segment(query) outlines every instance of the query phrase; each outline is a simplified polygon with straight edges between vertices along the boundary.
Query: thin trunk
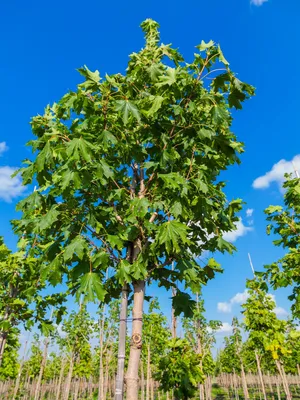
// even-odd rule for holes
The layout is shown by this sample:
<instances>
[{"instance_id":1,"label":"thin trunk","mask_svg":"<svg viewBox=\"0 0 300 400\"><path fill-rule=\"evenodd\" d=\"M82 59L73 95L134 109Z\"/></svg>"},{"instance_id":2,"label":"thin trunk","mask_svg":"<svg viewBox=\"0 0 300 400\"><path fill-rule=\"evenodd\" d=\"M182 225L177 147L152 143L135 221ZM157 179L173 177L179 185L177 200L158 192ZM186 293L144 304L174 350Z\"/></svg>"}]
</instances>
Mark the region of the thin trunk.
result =
<instances>
[{"instance_id":1,"label":"thin trunk","mask_svg":"<svg viewBox=\"0 0 300 400\"><path fill-rule=\"evenodd\" d=\"M240 357L241 371L241 375L243 391L245 400L248 400L249 398L249 393L247 385L246 377L245 375L244 366L242 361Z\"/></svg>"},{"instance_id":2,"label":"thin trunk","mask_svg":"<svg viewBox=\"0 0 300 400\"><path fill-rule=\"evenodd\" d=\"M128 285L125 283L122 289L122 293L120 309L120 317L119 332L118 355L117 373L115 395L115 400L123 400L124 384L124 370L125 364L126 342L127 319L128 301Z\"/></svg>"},{"instance_id":3,"label":"thin trunk","mask_svg":"<svg viewBox=\"0 0 300 400\"><path fill-rule=\"evenodd\" d=\"M289 388L284 372L279 360L275 360L275 363L281 378L283 386L286 395L286 399L288 400L290 400L292 399Z\"/></svg>"},{"instance_id":4,"label":"thin trunk","mask_svg":"<svg viewBox=\"0 0 300 400\"><path fill-rule=\"evenodd\" d=\"M126 377L126 395L127 400L138 400L138 391L139 387L138 383L139 379L138 377L139 365L140 358L142 345L142 326L143 308L145 289L145 281L140 280L133 283L134 293L133 306L132 333L128 366Z\"/></svg>"},{"instance_id":5,"label":"thin trunk","mask_svg":"<svg viewBox=\"0 0 300 400\"><path fill-rule=\"evenodd\" d=\"M141 400L145 400L145 384L144 373L144 369L143 362L141 362Z\"/></svg>"},{"instance_id":6,"label":"thin trunk","mask_svg":"<svg viewBox=\"0 0 300 400\"><path fill-rule=\"evenodd\" d=\"M146 400L149 400L150 398L150 385L151 375L150 364L151 358L150 349L150 345L148 345L147 348L147 370L146 393Z\"/></svg>"},{"instance_id":7,"label":"thin trunk","mask_svg":"<svg viewBox=\"0 0 300 400\"><path fill-rule=\"evenodd\" d=\"M5 348L7 340L7 333L5 332L1 334L0 343L0 367L2 364L2 362Z\"/></svg>"},{"instance_id":8,"label":"thin trunk","mask_svg":"<svg viewBox=\"0 0 300 400\"><path fill-rule=\"evenodd\" d=\"M267 400L267 398L264 384L263 377L260 364L260 360L258 355L256 351L255 352L256 361L257 365L258 373L260 381L262 391L264 399L265 400Z\"/></svg>"},{"instance_id":9,"label":"thin trunk","mask_svg":"<svg viewBox=\"0 0 300 400\"><path fill-rule=\"evenodd\" d=\"M35 392L34 400L38 400L40 396L40 389L43 375L47 360L48 349L49 339L47 338L46 337L45 341L43 357L41 365L38 379Z\"/></svg>"},{"instance_id":10,"label":"thin trunk","mask_svg":"<svg viewBox=\"0 0 300 400\"><path fill-rule=\"evenodd\" d=\"M72 352L71 356L69 368L69 370L66 383L65 391L64 396L64 400L68 400L69 398L70 389L71 385L73 371L74 365L74 356Z\"/></svg>"},{"instance_id":11,"label":"thin trunk","mask_svg":"<svg viewBox=\"0 0 300 400\"><path fill-rule=\"evenodd\" d=\"M56 400L59 400L60 396L61 386L63 378L64 370L66 362L66 361L67 360L63 359L61 365L60 373L58 382L57 386L56 395Z\"/></svg>"},{"instance_id":12,"label":"thin trunk","mask_svg":"<svg viewBox=\"0 0 300 400\"><path fill-rule=\"evenodd\" d=\"M99 370L99 377L98 396L98 400L102 400L103 399L104 391L104 382L103 363L103 343L104 335L105 315L105 305L103 305L102 313L103 311L102 319L99 325L100 325L100 339L99 343L100 347L100 351Z\"/></svg>"},{"instance_id":13,"label":"thin trunk","mask_svg":"<svg viewBox=\"0 0 300 400\"><path fill-rule=\"evenodd\" d=\"M17 377L15 386L12 400L15 400L16 397L19 389L21 377L22 372L25 359L27 346L28 342L28 338L25 343L23 356L22 359L21 363L19 367L18 375Z\"/></svg>"},{"instance_id":14,"label":"thin trunk","mask_svg":"<svg viewBox=\"0 0 300 400\"><path fill-rule=\"evenodd\" d=\"M172 330L171 328L172 334L172 338L176 338L177 336L177 319L175 315L175 311L172 305ZM176 295L176 288L174 287L172 287L172 297L173 299ZM172 272L174 269L174 263L172 263Z\"/></svg>"}]
</instances>

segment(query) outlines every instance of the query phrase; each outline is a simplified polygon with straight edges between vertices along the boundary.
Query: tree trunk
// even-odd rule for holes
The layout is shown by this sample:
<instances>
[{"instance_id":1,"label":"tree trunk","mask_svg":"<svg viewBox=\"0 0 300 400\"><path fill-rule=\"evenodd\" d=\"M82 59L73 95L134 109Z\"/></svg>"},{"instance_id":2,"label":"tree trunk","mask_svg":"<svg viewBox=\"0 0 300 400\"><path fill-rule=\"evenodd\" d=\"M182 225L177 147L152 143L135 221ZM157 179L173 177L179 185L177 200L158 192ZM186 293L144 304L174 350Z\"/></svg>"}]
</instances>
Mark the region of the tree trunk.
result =
<instances>
[{"instance_id":1,"label":"tree trunk","mask_svg":"<svg viewBox=\"0 0 300 400\"><path fill-rule=\"evenodd\" d=\"M99 343L100 347L99 352L100 350L99 370L99 376L98 395L98 400L103 400L104 390L104 382L103 363L103 346L104 334L105 314L105 306L104 304L102 311L103 312L102 319L100 322L100 338Z\"/></svg>"},{"instance_id":2,"label":"tree trunk","mask_svg":"<svg viewBox=\"0 0 300 400\"><path fill-rule=\"evenodd\" d=\"M291 400L292 399L289 388L284 372L279 360L275 360L275 363L281 378L284 390L286 395L286 399L289 400Z\"/></svg>"},{"instance_id":3,"label":"tree trunk","mask_svg":"<svg viewBox=\"0 0 300 400\"><path fill-rule=\"evenodd\" d=\"M145 289L145 281L140 280L133 283L134 292L133 309L132 316L133 314L132 333L128 366L126 377L126 400L138 400L138 391L139 387L138 383L139 379L138 377L139 365L140 358L142 345L142 326L143 308Z\"/></svg>"},{"instance_id":4,"label":"tree trunk","mask_svg":"<svg viewBox=\"0 0 300 400\"><path fill-rule=\"evenodd\" d=\"M175 315L175 311L172 305L172 330L171 328L172 333L172 337L173 339L177 337L177 319ZM176 288L174 287L172 287L172 298L176 296ZM174 269L174 263L172 263L172 272Z\"/></svg>"},{"instance_id":5,"label":"tree trunk","mask_svg":"<svg viewBox=\"0 0 300 400\"><path fill-rule=\"evenodd\" d=\"M38 400L40 396L40 389L43 375L47 360L48 349L49 339L47 338L46 337L45 341L43 357L40 369L39 376L37 381L35 393L34 400Z\"/></svg>"},{"instance_id":6,"label":"tree trunk","mask_svg":"<svg viewBox=\"0 0 300 400\"><path fill-rule=\"evenodd\" d=\"M264 384L263 377L260 364L260 360L258 355L256 351L255 352L256 361L257 365L258 373L260 381L262 391L264 399L265 400L267 400L267 398Z\"/></svg>"},{"instance_id":7,"label":"tree trunk","mask_svg":"<svg viewBox=\"0 0 300 400\"><path fill-rule=\"evenodd\" d=\"M25 343L23 357L21 363L19 367L18 375L17 377L15 386L12 400L15 400L16 397L19 389L21 377L22 372L25 359L27 346L28 342L28 338Z\"/></svg>"},{"instance_id":8,"label":"tree trunk","mask_svg":"<svg viewBox=\"0 0 300 400\"><path fill-rule=\"evenodd\" d=\"M127 327L128 293L128 285L125 283L122 289L122 293L120 309L120 317L119 332L118 355L117 375L116 382L115 396L115 400L123 400L124 382L125 352L126 354L126 331Z\"/></svg>"},{"instance_id":9,"label":"tree trunk","mask_svg":"<svg viewBox=\"0 0 300 400\"><path fill-rule=\"evenodd\" d=\"M69 395L71 384L73 372L74 362L74 357L72 352L71 356L69 368L69 370L66 383L64 398L64 400L68 400L69 396Z\"/></svg>"},{"instance_id":10,"label":"tree trunk","mask_svg":"<svg viewBox=\"0 0 300 400\"><path fill-rule=\"evenodd\" d=\"M150 400L150 385L151 375L150 364L151 358L150 349L150 345L148 345L147 348L147 370L146 393L146 400Z\"/></svg>"},{"instance_id":11,"label":"tree trunk","mask_svg":"<svg viewBox=\"0 0 300 400\"><path fill-rule=\"evenodd\" d=\"M56 395L56 400L59 400L60 396L60 391L63 378L64 370L65 365L66 361L67 360L63 359L61 365L60 373L58 382L57 386Z\"/></svg>"},{"instance_id":12,"label":"tree trunk","mask_svg":"<svg viewBox=\"0 0 300 400\"><path fill-rule=\"evenodd\" d=\"M240 361L241 365L241 374L243 390L245 400L248 400L249 398L249 393L247 385L246 377L245 375L244 366L242 360Z\"/></svg>"},{"instance_id":13,"label":"tree trunk","mask_svg":"<svg viewBox=\"0 0 300 400\"><path fill-rule=\"evenodd\" d=\"M7 340L7 332L5 332L1 334L0 343L0 367L2 364L3 356Z\"/></svg>"},{"instance_id":14,"label":"tree trunk","mask_svg":"<svg viewBox=\"0 0 300 400\"><path fill-rule=\"evenodd\" d=\"M144 375L144 369L143 362L141 362L141 400L145 400L145 384L144 380L145 382Z\"/></svg>"}]
</instances>

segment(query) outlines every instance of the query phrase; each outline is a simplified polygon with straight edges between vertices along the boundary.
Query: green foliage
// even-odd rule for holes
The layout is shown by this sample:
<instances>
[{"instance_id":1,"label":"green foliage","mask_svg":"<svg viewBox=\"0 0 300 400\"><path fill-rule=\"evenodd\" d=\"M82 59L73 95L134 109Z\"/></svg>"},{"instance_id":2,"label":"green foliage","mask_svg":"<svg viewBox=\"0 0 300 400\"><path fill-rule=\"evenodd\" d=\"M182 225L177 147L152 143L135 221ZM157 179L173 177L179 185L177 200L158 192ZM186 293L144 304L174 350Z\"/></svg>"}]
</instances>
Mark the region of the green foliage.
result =
<instances>
[{"instance_id":1,"label":"green foliage","mask_svg":"<svg viewBox=\"0 0 300 400\"><path fill-rule=\"evenodd\" d=\"M160 359L156 376L161 385L161 388L165 391L174 390L174 394L175 398L185 399L192 398L196 393L199 383L203 382L204 376L200 367L200 355L196 354L189 344L185 339L172 339L168 345L168 353Z\"/></svg>"},{"instance_id":2,"label":"green foliage","mask_svg":"<svg viewBox=\"0 0 300 400\"><path fill-rule=\"evenodd\" d=\"M44 113L33 118L31 124L35 139L28 143L35 155L32 161L27 161L21 172L25 185L37 181L38 189L19 203L18 210L22 211L22 220L14 222L15 230L20 236L24 231L31 242L38 236L36 246L40 251L40 261L43 265L43 276L53 285L60 283L66 274L71 294L84 294L86 300L108 300L119 295L123 283L139 280L156 280L168 290L175 280L183 281L195 290L214 277L214 273L219 270L212 260L206 267L197 265L194 259L205 250L231 252L235 248L222 239L223 233L234 229L241 203L240 199L227 202L223 189L226 184L219 179L220 173L239 161L243 147L231 130L232 119L231 108L241 108L242 102L254 94L253 88L237 79L231 70L219 46L212 42L200 45L193 61L186 63L180 53L169 45L160 44L158 25L155 21L145 20L141 25L145 35L145 46L140 52L131 54L125 75L118 73L101 78L98 71L92 72L86 67L79 69L84 81L51 106L47 106ZM178 302L174 305L182 311L190 310L193 304L189 296L181 296L184 305ZM137 258L130 257L131 251L138 244L140 251ZM105 282L105 272L109 266L113 272ZM215 70L221 65L226 72L218 76ZM175 266L173 272L170 267L173 261ZM212 79L206 80L208 73Z\"/></svg>"},{"instance_id":3,"label":"green foliage","mask_svg":"<svg viewBox=\"0 0 300 400\"><path fill-rule=\"evenodd\" d=\"M26 375L31 376L29 377L34 378L38 377L43 357L42 346L42 342L40 338L36 333L34 336L34 340L31 345L30 353L30 357L25 361L23 370L23 374Z\"/></svg>"},{"instance_id":4,"label":"green foliage","mask_svg":"<svg viewBox=\"0 0 300 400\"><path fill-rule=\"evenodd\" d=\"M155 372L160 359L166 352L166 348L171 336L171 334L166 316L161 312L157 312L160 310L158 300L156 299L152 299L149 305L149 313L144 315L143 326L143 341L144 345L142 349L142 359L146 366L147 360L148 352L150 352L151 358L151 370Z\"/></svg>"},{"instance_id":5,"label":"green foliage","mask_svg":"<svg viewBox=\"0 0 300 400\"><path fill-rule=\"evenodd\" d=\"M215 343L215 334L221 325L221 321L213 320L208 321L205 316L204 300L197 295L197 300L192 310L192 316L189 318L183 318L183 325L185 336L195 353L199 354L200 358L200 364L201 370L205 376L213 375L215 368L215 364L211 352L212 348Z\"/></svg>"},{"instance_id":6,"label":"green foliage","mask_svg":"<svg viewBox=\"0 0 300 400\"><path fill-rule=\"evenodd\" d=\"M14 380L17 376L19 368L19 355L18 353L20 345L19 340L19 331L15 328L11 330L7 338L7 342L4 351L2 363L0 367L0 381L3 381L11 379Z\"/></svg>"},{"instance_id":7,"label":"green foliage","mask_svg":"<svg viewBox=\"0 0 300 400\"><path fill-rule=\"evenodd\" d=\"M268 287L262 279L258 278L247 281L247 286L249 290L249 296L244 305L242 305L244 317L245 328L249 333L249 342L253 344L254 349L262 356L267 352L271 355L273 360L277 360L288 353L285 341L285 336L287 325L286 321L278 319L274 310L276 305L273 299L267 292Z\"/></svg>"},{"instance_id":8,"label":"green foliage","mask_svg":"<svg viewBox=\"0 0 300 400\"><path fill-rule=\"evenodd\" d=\"M93 368L92 352L91 347L90 340L95 331L96 325L95 321L92 320L85 307L81 306L79 312L71 312L68 319L64 320L61 328L62 332L62 335L57 337L57 341L60 347L62 353L68 355L70 359L73 358L74 362L74 366L73 375L77 377L85 377L87 378L92 374Z\"/></svg>"},{"instance_id":9,"label":"green foliage","mask_svg":"<svg viewBox=\"0 0 300 400\"><path fill-rule=\"evenodd\" d=\"M292 179L290 175L286 175L286 180L283 186L285 190L284 197L284 207L280 206L271 206L266 209L267 219L270 223L267 228L268 235L272 232L280 238L273 241L274 245L283 247L286 251L284 256L276 262L265 266L266 270L265 274L274 289L282 287L293 286L293 291L289 298L292 302L292 311L295 318L300 318L300 277L299 273L300 257L300 182L299 178Z\"/></svg>"}]
</instances>

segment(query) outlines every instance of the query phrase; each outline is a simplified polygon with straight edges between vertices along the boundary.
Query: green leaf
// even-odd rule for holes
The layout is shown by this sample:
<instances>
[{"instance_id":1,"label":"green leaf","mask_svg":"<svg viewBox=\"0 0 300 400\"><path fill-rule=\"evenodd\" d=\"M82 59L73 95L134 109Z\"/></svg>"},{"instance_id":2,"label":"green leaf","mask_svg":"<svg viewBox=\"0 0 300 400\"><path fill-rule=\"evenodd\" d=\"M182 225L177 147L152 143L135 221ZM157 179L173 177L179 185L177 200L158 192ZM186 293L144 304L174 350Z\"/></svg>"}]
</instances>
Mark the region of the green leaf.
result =
<instances>
[{"instance_id":1,"label":"green leaf","mask_svg":"<svg viewBox=\"0 0 300 400\"><path fill-rule=\"evenodd\" d=\"M70 158L74 160L79 161L81 157L86 161L89 162L93 161L92 160L92 153L93 145L81 137L82 138L73 138L67 145L67 154Z\"/></svg>"},{"instance_id":2,"label":"green leaf","mask_svg":"<svg viewBox=\"0 0 300 400\"><path fill-rule=\"evenodd\" d=\"M65 247L63 256L65 261L68 261L73 259L75 253L81 260L83 258L84 252L87 247L86 241L85 240L82 236L78 235L75 239L73 239L69 245Z\"/></svg>"},{"instance_id":3,"label":"green leaf","mask_svg":"<svg viewBox=\"0 0 300 400\"><path fill-rule=\"evenodd\" d=\"M201 51L207 50L208 49L212 47L213 45L214 47L214 43L211 39L208 43L206 43L202 40L200 45L199 45L195 47L197 48Z\"/></svg>"},{"instance_id":4,"label":"green leaf","mask_svg":"<svg viewBox=\"0 0 300 400\"><path fill-rule=\"evenodd\" d=\"M166 74L162 76L161 75L158 83L156 83L156 86L161 87L165 85L172 86L176 81L177 76L176 69L168 67L166 71Z\"/></svg>"},{"instance_id":5,"label":"green leaf","mask_svg":"<svg viewBox=\"0 0 300 400\"><path fill-rule=\"evenodd\" d=\"M161 74L162 76L163 71L162 66L160 64L152 63L151 66L147 68L147 71L149 74L152 82L157 82L158 79Z\"/></svg>"},{"instance_id":6,"label":"green leaf","mask_svg":"<svg viewBox=\"0 0 300 400\"><path fill-rule=\"evenodd\" d=\"M265 211L266 215L267 214L279 213L282 212L283 208L282 206L269 206Z\"/></svg>"},{"instance_id":7,"label":"green leaf","mask_svg":"<svg viewBox=\"0 0 300 400\"><path fill-rule=\"evenodd\" d=\"M45 167L45 165L49 165L49 164L52 160L52 152L51 148L50 141L48 141L41 152L38 155L35 162L38 172L41 172Z\"/></svg>"},{"instance_id":8,"label":"green leaf","mask_svg":"<svg viewBox=\"0 0 300 400\"><path fill-rule=\"evenodd\" d=\"M130 283L132 279L131 276L131 264L126 260L121 260L121 261L118 266L117 270L116 277L120 285L123 285L126 281L126 283Z\"/></svg>"},{"instance_id":9,"label":"green leaf","mask_svg":"<svg viewBox=\"0 0 300 400\"><path fill-rule=\"evenodd\" d=\"M222 124L223 122L227 120L227 116L228 116L227 112L225 108L219 105L214 105L212 109L212 111L213 121L218 125Z\"/></svg>"},{"instance_id":10,"label":"green leaf","mask_svg":"<svg viewBox=\"0 0 300 400\"><path fill-rule=\"evenodd\" d=\"M138 109L135 104L131 102L128 100L117 100L115 103L115 107L116 111L120 112L122 116L123 121L125 125L127 124L130 116L133 116L136 120L140 121L140 115Z\"/></svg>"},{"instance_id":11,"label":"green leaf","mask_svg":"<svg viewBox=\"0 0 300 400\"><path fill-rule=\"evenodd\" d=\"M48 213L46 215L42 216L39 226L40 231L43 231L51 227L53 223L57 221L58 219L59 214L60 214L56 207L57 206L52 206Z\"/></svg>"},{"instance_id":12,"label":"green leaf","mask_svg":"<svg viewBox=\"0 0 300 400\"><path fill-rule=\"evenodd\" d=\"M218 45L219 57L219 59L224 65L229 66L229 62L226 60L220 47L220 45Z\"/></svg>"},{"instance_id":13,"label":"green leaf","mask_svg":"<svg viewBox=\"0 0 300 400\"><path fill-rule=\"evenodd\" d=\"M178 254L180 251L180 243L184 244L189 242L187 235L188 233L188 227L184 224L174 220L163 223L160 227L158 233L158 240L157 238L159 244L165 244L166 250L169 253L177 252Z\"/></svg>"},{"instance_id":14,"label":"green leaf","mask_svg":"<svg viewBox=\"0 0 300 400\"><path fill-rule=\"evenodd\" d=\"M107 293L105 289L103 287L99 274L91 272L89 272L82 277L80 281L80 286L79 291L77 294L77 299L81 298L80 297L80 294L84 294L85 300L93 302L97 299L101 301L104 301L105 295Z\"/></svg>"},{"instance_id":15,"label":"green leaf","mask_svg":"<svg viewBox=\"0 0 300 400\"><path fill-rule=\"evenodd\" d=\"M117 138L110 132L106 130L104 130L99 137L99 141L104 143L105 144L109 144L109 143L113 144L117 144L118 142Z\"/></svg>"},{"instance_id":16,"label":"green leaf","mask_svg":"<svg viewBox=\"0 0 300 400\"><path fill-rule=\"evenodd\" d=\"M152 101L152 105L151 108L145 113L149 116L153 116L160 108L165 98L161 96L150 96L150 99L148 100Z\"/></svg>"}]
</instances>

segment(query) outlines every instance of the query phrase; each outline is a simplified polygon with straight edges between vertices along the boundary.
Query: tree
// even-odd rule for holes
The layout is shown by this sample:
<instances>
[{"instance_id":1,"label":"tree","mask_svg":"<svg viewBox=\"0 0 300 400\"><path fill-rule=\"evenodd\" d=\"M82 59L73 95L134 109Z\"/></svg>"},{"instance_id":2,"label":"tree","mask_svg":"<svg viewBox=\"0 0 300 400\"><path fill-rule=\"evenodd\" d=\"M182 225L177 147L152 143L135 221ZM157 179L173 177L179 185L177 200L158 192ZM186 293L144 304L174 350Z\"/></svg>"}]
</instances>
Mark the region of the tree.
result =
<instances>
[{"instance_id":1,"label":"tree","mask_svg":"<svg viewBox=\"0 0 300 400\"><path fill-rule=\"evenodd\" d=\"M156 376L160 383L163 390L166 391L174 390L174 395L175 399L188 399L194 397L198 388L199 383L204 381L204 375L201 369L200 364L201 355L197 354L185 339L172 339L168 345L168 353L160 359Z\"/></svg>"},{"instance_id":2,"label":"tree","mask_svg":"<svg viewBox=\"0 0 300 400\"><path fill-rule=\"evenodd\" d=\"M72 293L84 293L88 300L98 299L103 301L119 295L122 287L133 291L133 327L130 353L126 377L128 398L136 400L138 391L138 373L142 342L142 317L146 281L155 280L168 289L178 280L195 289L212 278L219 268L211 258L206 266L199 266L194 258L205 250L231 252L234 247L223 239L223 233L235 229L236 213L241 209L241 200L227 201L223 189L226 184L219 179L219 174L231 165L239 162L238 155L244 148L230 129L232 121L231 108L240 109L244 100L254 93L253 88L242 82L232 73L220 47L213 42L201 43L193 61L185 64L182 55L169 45L159 44L158 24L152 20L146 20L141 24L147 44L140 52L131 54L126 74L107 75L102 80L98 71L92 72L86 67L78 69L85 79L74 92L67 93L59 102L47 107L43 116L33 117L31 125L36 139L30 142L36 158L21 170L24 184L37 182L38 189L18 204L23 216L15 231L25 230L28 237L39 236L38 246L44 246L43 262L48 263L44 270L50 282L57 284L67 273ZM187 293L178 290L173 300L175 311L189 313L192 301ZM104 285L103 280L108 266L114 272ZM220 66L224 73L217 75Z\"/></svg>"},{"instance_id":3,"label":"tree","mask_svg":"<svg viewBox=\"0 0 300 400\"><path fill-rule=\"evenodd\" d=\"M5 245L2 237L0 237L0 366L5 347L7 338L12 330L21 323L28 330L36 323L39 329L44 333L48 334L52 327L52 323L47 316L47 312L50 305L55 305L57 308L55 313L56 317L56 321L60 321L61 317L65 310L63 304L65 297L60 294L41 296L41 292L45 287L45 282L41 274L38 266L41 266L38 259L34 242L30 247L28 242L23 236L18 243L18 250L13 253Z\"/></svg>"},{"instance_id":4,"label":"tree","mask_svg":"<svg viewBox=\"0 0 300 400\"><path fill-rule=\"evenodd\" d=\"M197 294L196 297L196 305L192 310L192 316L189 318L183 318L183 325L186 338L195 352L199 355L200 359L199 365L204 377L211 376L213 375L215 368L215 364L211 353L212 347L215 343L215 334L221 325L221 321L213 320L208 321L205 316L204 300ZM199 386L199 395L200 399L205 399L204 387L201 382Z\"/></svg>"},{"instance_id":5,"label":"tree","mask_svg":"<svg viewBox=\"0 0 300 400\"><path fill-rule=\"evenodd\" d=\"M273 245L282 247L287 251L283 257L276 262L265 266L266 270L265 275L274 289L282 287L293 286L293 291L289 298L292 302L292 311L295 318L300 318L300 278L299 274L300 256L300 181L299 177L292 179L290 175L286 175L286 180L282 186L286 190L284 194L284 206L269 206L264 212L268 215L267 219L270 223L267 228L268 235L272 232L277 235L279 235L279 239L273 241Z\"/></svg>"},{"instance_id":6,"label":"tree","mask_svg":"<svg viewBox=\"0 0 300 400\"><path fill-rule=\"evenodd\" d=\"M261 374L260 361L262 357L269 357L274 363L281 377L287 399L291 398L287 381L286 381L284 368L282 368L281 362L284 357L289 351L286 342L286 335L287 321L278 319L274 310L276 305L271 296L267 294L268 287L264 280L260 277L260 273L256 273L257 277L255 279L247 281L247 286L249 290L249 297L242 306L244 310L243 313L245 317L244 321L246 329L249 333L249 337L248 341L252 344L255 352L258 372L260 376L265 399L266 395Z\"/></svg>"},{"instance_id":7,"label":"tree","mask_svg":"<svg viewBox=\"0 0 300 400\"><path fill-rule=\"evenodd\" d=\"M19 367L19 356L18 352L20 347L19 338L19 329L15 328L9 331L10 332L7 338L6 346L4 351L2 363L0 367L0 381L4 381L10 379L14 380L17 376Z\"/></svg>"}]
</instances>

